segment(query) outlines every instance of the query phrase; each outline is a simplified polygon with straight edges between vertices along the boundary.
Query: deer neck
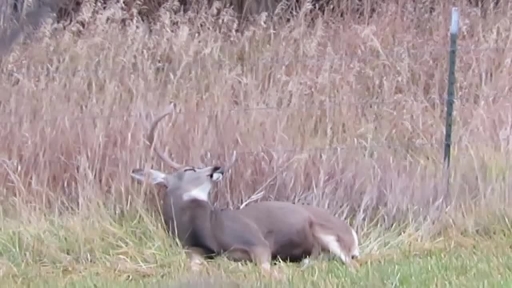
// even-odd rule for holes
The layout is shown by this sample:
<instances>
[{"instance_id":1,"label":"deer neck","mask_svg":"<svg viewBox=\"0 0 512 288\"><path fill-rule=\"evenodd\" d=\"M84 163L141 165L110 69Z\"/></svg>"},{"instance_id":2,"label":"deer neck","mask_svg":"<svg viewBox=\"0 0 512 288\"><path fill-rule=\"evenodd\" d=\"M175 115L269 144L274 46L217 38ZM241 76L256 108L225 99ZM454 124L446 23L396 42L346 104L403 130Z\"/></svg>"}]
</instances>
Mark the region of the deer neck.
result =
<instances>
[{"instance_id":1,"label":"deer neck","mask_svg":"<svg viewBox=\"0 0 512 288\"><path fill-rule=\"evenodd\" d=\"M180 212L178 212L181 216L179 226L180 234L179 239L189 246L198 247L208 251L218 251L218 246L216 242L214 232L215 228L212 225L212 220L215 216L215 211L209 202L194 199L192 200L184 201L181 203Z\"/></svg>"}]
</instances>

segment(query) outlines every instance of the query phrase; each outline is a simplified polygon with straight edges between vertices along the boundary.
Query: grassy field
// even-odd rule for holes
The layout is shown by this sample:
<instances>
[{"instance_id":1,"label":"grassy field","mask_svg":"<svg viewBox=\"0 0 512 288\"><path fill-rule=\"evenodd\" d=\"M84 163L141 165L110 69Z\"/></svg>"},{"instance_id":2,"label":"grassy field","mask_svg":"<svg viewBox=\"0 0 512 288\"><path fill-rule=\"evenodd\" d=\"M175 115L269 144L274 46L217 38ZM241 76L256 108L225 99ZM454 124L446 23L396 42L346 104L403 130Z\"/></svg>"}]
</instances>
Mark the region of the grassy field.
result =
<instances>
[{"instance_id":1,"label":"grassy field","mask_svg":"<svg viewBox=\"0 0 512 288\"><path fill-rule=\"evenodd\" d=\"M286 278L280 281L271 281L258 273L253 264L239 264L220 259L209 262L201 272L190 272L185 258L176 245L167 238L160 228L153 224L158 222L148 218L134 218L115 221L106 217L75 217L64 220L52 218L34 219L21 228L18 221L9 221L3 224L0 240L2 286L45 287L258 287L482 287L508 287L512 282L512 255L510 251L510 231L500 231L492 237L455 237L440 239L434 242L416 242L413 233L400 233L371 231L364 239L362 267L353 274L339 261L317 261L302 270L299 264L276 263L277 270Z\"/></svg>"},{"instance_id":2,"label":"grassy field","mask_svg":"<svg viewBox=\"0 0 512 288\"><path fill-rule=\"evenodd\" d=\"M122 11L114 7L99 15L83 11L79 23L64 27L42 21L42 27L10 45L4 21L0 60L0 285L93 287L185 285L211 287L203 280L226 286L329 287L507 287L511 282L511 191L512 103L510 80L512 74L511 9L504 9L484 18L473 8L461 4L461 33L459 39L453 153L449 191L442 163L450 6L439 0L432 16L386 4L369 21L329 17L311 23L306 13L283 25L262 19L238 34L236 18L227 10L216 17L204 11L177 14L165 6L151 31L138 22L121 26ZM264 191L264 198L318 205L349 221L361 237L362 269L352 274L337 262L317 262L303 271L296 265L276 264L287 278L282 283L259 277L252 265L240 265L219 259L209 264L201 276L191 274L181 252L165 234L155 213L161 191L137 184L129 175L135 167L151 167L171 172L149 150L144 138L150 116L161 112L171 102L176 103L177 113L161 125L156 139L176 161L196 166L226 163L235 149L239 156L234 168L212 192L211 201L218 207L237 207L257 191Z\"/></svg>"}]
</instances>

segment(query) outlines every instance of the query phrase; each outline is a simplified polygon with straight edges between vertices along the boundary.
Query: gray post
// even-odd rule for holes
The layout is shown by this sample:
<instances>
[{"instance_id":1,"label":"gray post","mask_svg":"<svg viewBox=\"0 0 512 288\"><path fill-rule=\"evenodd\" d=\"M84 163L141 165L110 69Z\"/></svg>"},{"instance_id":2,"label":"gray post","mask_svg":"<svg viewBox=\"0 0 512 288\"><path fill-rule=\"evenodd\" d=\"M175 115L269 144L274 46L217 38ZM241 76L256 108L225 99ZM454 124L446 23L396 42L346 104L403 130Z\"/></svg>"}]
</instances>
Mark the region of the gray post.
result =
<instances>
[{"instance_id":1,"label":"gray post","mask_svg":"<svg viewBox=\"0 0 512 288\"><path fill-rule=\"evenodd\" d=\"M445 137L444 146L444 159L445 167L449 168L450 164L451 150L452 133L453 117L453 111L455 92L455 73L456 59L457 41L459 26L459 11L457 7L453 7L452 10L450 32L450 39L449 62L448 85L447 89L446 112Z\"/></svg>"}]
</instances>

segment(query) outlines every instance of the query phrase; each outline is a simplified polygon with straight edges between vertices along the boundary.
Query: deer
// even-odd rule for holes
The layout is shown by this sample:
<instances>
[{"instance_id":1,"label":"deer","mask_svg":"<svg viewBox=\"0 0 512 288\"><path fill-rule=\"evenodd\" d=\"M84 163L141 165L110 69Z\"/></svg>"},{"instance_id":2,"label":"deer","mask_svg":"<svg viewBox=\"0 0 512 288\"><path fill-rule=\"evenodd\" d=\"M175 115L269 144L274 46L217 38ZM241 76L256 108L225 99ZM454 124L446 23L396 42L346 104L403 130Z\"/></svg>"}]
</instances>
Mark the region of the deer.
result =
<instances>
[{"instance_id":1,"label":"deer","mask_svg":"<svg viewBox=\"0 0 512 288\"><path fill-rule=\"evenodd\" d=\"M271 269L271 251L268 243L257 226L247 218L241 217L233 210L221 210L213 207L207 198L215 182L219 182L235 163L237 153L233 153L232 161L224 166L210 166L199 168L179 164L169 158L158 146L154 144L156 127L163 118L171 113L173 109L168 109L154 119L149 129L147 139L158 157L165 163L175 169L175 172L168 174L157 170L136 168L132 170L131 176L138 181L148 181L154 185L163 185L166 189L162 201L162 212L166 231L176 237L181 245L185 248L192 270L199 270L204 259L224 255L231 261L252 261L260 267L261 272L274 278L282 278L277 272Z\"/></svg>"},{"instance_id":2,"label":"deer","mask_svg":"<svg viewBox=\"0 0 512 288\"><path fill-rule=\"evenodd\" d=\"M236 213L249 219L259 227L271 247L273 259L278 258L293 262L302 262L304 269L314 260L325 254L337 256L352 271L360 267L357 261L360 255L357 233L344 221L330 214L327 210L311 205L296 204L282 201L263 201L250 204L246 201ZM306 219L313 220L306 237L307 241L295 236L301 231L301 225Z\"/></svg>"},{"instance_id":3,"label":"deer","mask_svg":"<svg viewBox=\"0 0 512 288\"><path fill-rule=\"evenodd\" d=\"M353 259L357 248L357 236L354 245L343 242L345 238L339 237L334 221L319 221L330 217L329 213L316 212L321 216L318 221L311 212L301 206L286 202L272 201L255 203L242 209L216 209L209 203L208 196L214 182L219 182L235 163L236 153L230 163L223 168L216 166L197 168L176 163L161 151L154 143L157 124L172 111L169 110L154 119L148 133L147 140L157 156L165 163L177 170L173 175L150 169L145 171L139 168L133 170L132 175L136 180L143 181L149 176L150 182L157 185L163 185L166 189L162 203L162 211L166 232L174 235L187 248L191 266L195 270L199 269L203 257L214 256L228 251L228 258L235 261L252 260L261 266L263 271L268 274L270 270L270 261L278 258L293 262L303 261L304 259L315 258L325 251L329 251L339 256L344 262L349 263L348 259ZM351 251L342 250L347 246L353 247Z\"/></svg>"}]
</instances>

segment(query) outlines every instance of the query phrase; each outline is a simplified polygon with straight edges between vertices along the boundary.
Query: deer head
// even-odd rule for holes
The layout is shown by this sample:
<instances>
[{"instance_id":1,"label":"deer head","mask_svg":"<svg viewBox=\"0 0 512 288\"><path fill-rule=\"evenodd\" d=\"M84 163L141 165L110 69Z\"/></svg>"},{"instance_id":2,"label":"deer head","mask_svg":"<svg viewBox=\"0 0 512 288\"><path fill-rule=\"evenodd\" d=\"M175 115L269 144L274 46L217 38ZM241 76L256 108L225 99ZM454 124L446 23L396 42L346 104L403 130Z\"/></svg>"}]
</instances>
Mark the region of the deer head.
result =
<instances>
[{"instance_id":1,"label":"deer head","mask_svg":"<svg viewBox=\"0 0 512 288\"><path fill-rule=\"evenodd\" d=\"M185 201L193 199L208 201L208 197L212 187L213 183L221 180L226 172L230 170L236 160L236 152L234 152L231 162L227 165L223 167L219 166L210 166L201 168L179 164L170 159L154 142L156 129L159 122L166 116L170 114L174 111L172 106L163 113L154 119L150 127L147 139L149 144L161 160L178 171L168 174L157 170L147 169L146 170L138 168L132 170L131 176L139 181L144 181L149 180L149 182L155 185L165 185L168 194L174 198L178 197Z\"/></svg>"}]
</instances>

